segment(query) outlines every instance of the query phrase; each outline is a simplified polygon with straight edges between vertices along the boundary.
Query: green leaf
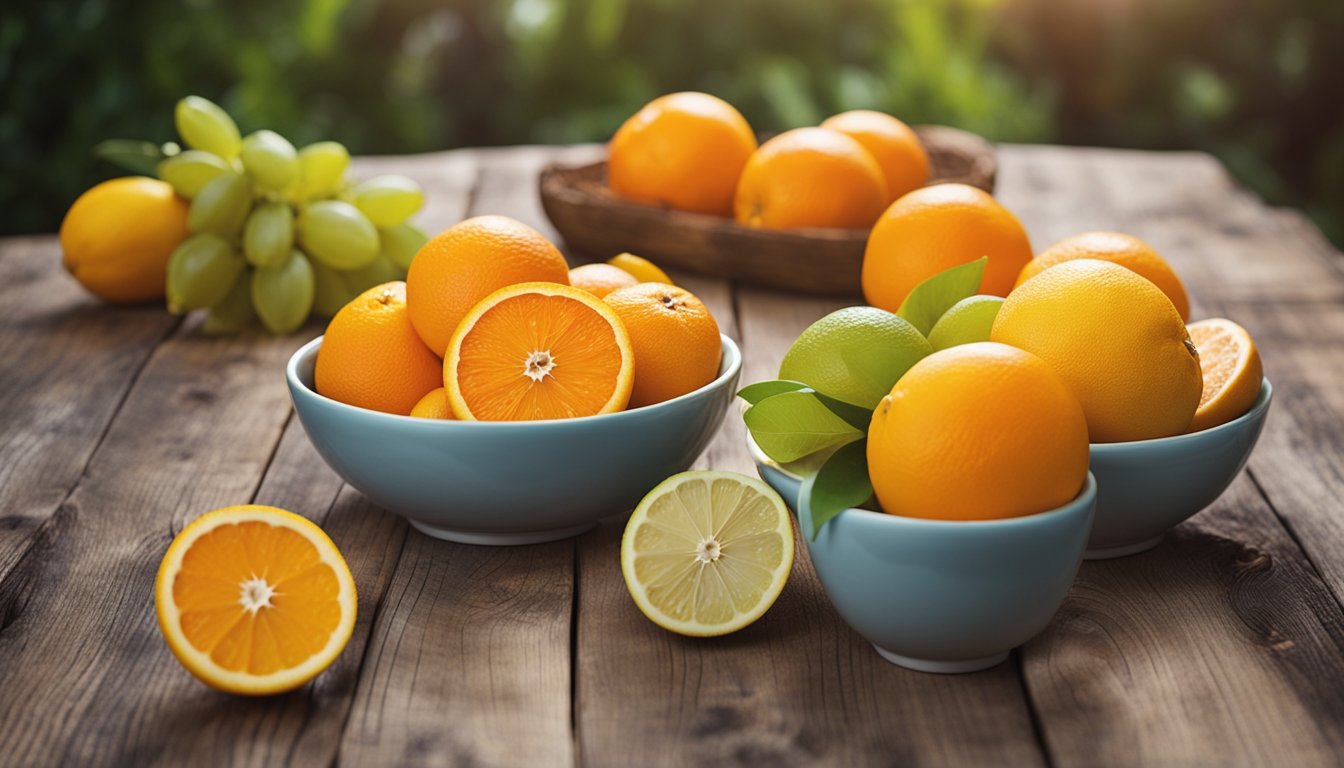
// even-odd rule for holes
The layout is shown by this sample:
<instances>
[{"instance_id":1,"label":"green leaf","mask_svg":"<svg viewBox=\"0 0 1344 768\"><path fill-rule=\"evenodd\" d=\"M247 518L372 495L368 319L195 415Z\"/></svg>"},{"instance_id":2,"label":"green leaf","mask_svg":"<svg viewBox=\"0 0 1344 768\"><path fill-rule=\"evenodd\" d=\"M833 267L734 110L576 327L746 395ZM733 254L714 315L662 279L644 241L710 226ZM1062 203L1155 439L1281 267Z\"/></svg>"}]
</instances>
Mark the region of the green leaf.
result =
<instances>
[{"instance_id":1,"label":"green leaf","mask_svg":"<svg viewBox=\"0 0 1344 768\"><path fill-rule=\"evenodd\" d=\"M904 300L897 314L912 324L926 337L945 312L958 302L977 293L988 257L983 256L976 260L950 268L919 283Z\"/></svg>"},{"instance_id":2,"label":"green leaf","mask_svg":"<svg viewBox=\"0 0 1344 768\"><path fill-rule=\"evenodd\" d=\"M803 391L810 392L830 411L843 419L848 423L866 434L872 420L873 410L835 399L809 388Z\"/></svg>"},{"instance_id":3,"label":"green leaf","mask_svg":"<svg viewBox=\"0 0 1344 768\"><path fill-rule=\"evenodd\" d=\"M93 153L97 156L134 173L155 177L158 163L164 159L164 153L160 147L150 142L114 139L101 142L94 147Z\"/></svg>"},{"instance_id":4,"label":"green leaf","mask_svg":"<svg viewBox=\"0 0 1344 768\"><path fill-rule=\"evenodd\" d=\"M749 385L738 391L737 396L745 400L750 404L754 405L767 398L782 393L809 389L805 383L783 380L766 380Z\"/></svg>"},{"instance_id":5,"label":"green leaf","mask_svg":"<svg viewBox=\"0 0 1344 768\"><path fill-rule=\"evenodd\" d=\"M815 474L804 479L799 492L800 519L810 520L811 530L807 532L813 541L823 526L841 512L849 508L860 506L868 501L873 493L866 462L866 440L860 440L843 446L834 453Z\"/></svg>"},{"instance_id":6,"label":"green leaf","mask_svg":"<svg viewBox=\"0 0 1344 768\"><path fill-rule=\"evenodd\" d=\"M757 444L766 455L778 462L786 463L823 449L862 439L866 434L832 412L812 393L797 391L778 394L760 401L745 412L744 421Z\"/></svg>"}]
</instances>

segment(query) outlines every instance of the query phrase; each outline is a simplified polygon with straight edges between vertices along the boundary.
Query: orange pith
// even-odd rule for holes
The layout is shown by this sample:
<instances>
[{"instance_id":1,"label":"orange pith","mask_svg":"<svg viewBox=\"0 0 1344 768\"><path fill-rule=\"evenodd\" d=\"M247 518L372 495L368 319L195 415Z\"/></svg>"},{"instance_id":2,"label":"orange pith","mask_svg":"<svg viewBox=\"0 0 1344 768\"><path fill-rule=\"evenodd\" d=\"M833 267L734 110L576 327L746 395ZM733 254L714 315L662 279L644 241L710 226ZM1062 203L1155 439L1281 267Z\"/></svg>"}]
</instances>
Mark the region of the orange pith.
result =
<instances>
[{"instance_id":1,"label":"orange pith","mask_svg":"<svg viewBox=\"0 0 1344 768\"><path fill-rule=\"evenodd\" d=\"M1200 401L1188 432L1200 431L1231 421L1247 412L1258 398L1263 377L1263 366L1251 336L1239 325L1224 319L1210 319L1191 323L1188 327L1191 339L1198 350L1203 380L1203 388Z\"/></svg>"},{"instance_id":2,"label":"orange pith","mask_svg":"<svg viewBox=\"0 0 1344 768\"><path fill-rule=\"evenodd\" d=\"M476 420L536 420L589 416L621 410L628 403L634 366L628 334L618 317L600 300L578 288L545 283L524 283L497 291L471 310L450 343L444 366L445 385L450 405L456 418Z\"/></svg>"},{"instance_id":3,"label":"orange pith","mask_svg":"<svg viewBox=\"0 0 1344 768\"><path fill-rule=\"evenodd\" d=\"M161 565L156 586L156 604L160 625L169 647L189 671L213 687L236 693L253 694L273 693L297 687L327 666L340 653L353 628L356 606L353 580L342 557L320 528L300 516L272 507L246 505L218 510L195 521L176 537Z\"/></svg>"}]
</instances>

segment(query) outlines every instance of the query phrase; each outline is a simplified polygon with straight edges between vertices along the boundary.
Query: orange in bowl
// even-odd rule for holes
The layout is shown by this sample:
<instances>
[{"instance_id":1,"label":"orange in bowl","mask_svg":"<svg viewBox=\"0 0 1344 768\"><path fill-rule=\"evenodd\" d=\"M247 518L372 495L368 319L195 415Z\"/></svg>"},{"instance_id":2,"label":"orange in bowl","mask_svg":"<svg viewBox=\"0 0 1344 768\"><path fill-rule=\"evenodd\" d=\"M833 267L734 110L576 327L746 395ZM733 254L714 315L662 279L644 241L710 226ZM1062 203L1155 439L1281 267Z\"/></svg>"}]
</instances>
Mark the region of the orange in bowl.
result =
<instances>
[{"instance_id":1,"label":"orange in bowl","mask_svg":"<svg viewBox=\"0 0 1344 768\"><path fill-rule=\"evenodd\" d=\"M1189 320L1190 308L1188 296L1182 281L1171 267L1150 245L1136 237L1118 232L1094 231L1071 236L1048 247L1025 265L1018 276L1016 284L1020 285L1046 269L1069 260L1080 259L1094 259L1111 262L1127 268L1152 282L1171 300L1183 320Z\"/></svg>"},{"instance_id":2,"label":"orange in bowl","mask_svg":"<svg viewBox=\"0 0 1344 768\"><path fill-rule=\"evenodd\" d=\"M569 271L570 285L584 290L599 298L603 297L615 290L637 284L639 280L633 275L620 267L607 263L595 263L578 266Z\"/></svg>"},{"instance_id":3,"label":"orange in bowl","mask_svg":"<svg viewBox=\"0 0 1344 768\"><path fill-rule=\"evenodd\" d=\"M443 356L453 334L470 309L492 292L520 282L543 281L568 284L569 271L563 255L547 238L529 226L505 216L487 215L465 220L449 228L426 243L413 258L406 280L406 293L411 321L417 333L436 355Z\"/></svg>"},{"instance_id":4,"label":"orange in bowl","mask_svg":"<svg viewBox=\"0 0 1344 768\"><path fill-rule=\"evenodd\" d=\"M809 127L786 131L761 145L747 163L738 182L734 210L736 221L747 226L770 229L815 228L866 228L872 226L888 202L887 184L877 160L859 141L841 132L824 128Z\"/></svg>"},{"instance_id":5,"label":"orange in bowl","mask_svg":"<svg viewBox=\"0 0 1344 768\"><path fill-rule=\"evenodd\" d=\"M642 283L610 293L604 298L628 331L635 364L633 385L629 406L639 407L665 401L694 391L714 380L719 371L721 359L721 341L717 323L708 309L694 294L680 287L659 283Z\"/></svg>"}]
</instances>

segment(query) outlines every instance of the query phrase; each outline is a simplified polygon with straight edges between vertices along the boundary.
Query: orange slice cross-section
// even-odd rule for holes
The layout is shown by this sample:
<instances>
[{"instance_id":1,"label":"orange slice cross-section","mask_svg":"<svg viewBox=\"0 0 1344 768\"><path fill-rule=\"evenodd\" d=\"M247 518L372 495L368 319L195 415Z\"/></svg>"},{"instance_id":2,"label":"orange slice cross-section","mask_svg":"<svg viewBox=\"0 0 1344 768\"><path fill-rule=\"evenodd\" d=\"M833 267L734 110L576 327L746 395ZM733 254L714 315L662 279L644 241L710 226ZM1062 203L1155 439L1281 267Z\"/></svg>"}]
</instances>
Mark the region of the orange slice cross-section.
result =
<instances>
[{"instance_id":1,"label":"orange slice cross-section","mask_svg":"<svg viewBox=\"0 0 1344 768\"><path fill-rule=\"evenodd\" d=\"M496 291L476 305L463 320L449 344L444 363L445 390L454 415L463 420L515 421L572 418L615 412L627 406L633 381L634 362L627 330L613 310L589 292L562 284L522 283Z\"/></svg>"}]
</instances>

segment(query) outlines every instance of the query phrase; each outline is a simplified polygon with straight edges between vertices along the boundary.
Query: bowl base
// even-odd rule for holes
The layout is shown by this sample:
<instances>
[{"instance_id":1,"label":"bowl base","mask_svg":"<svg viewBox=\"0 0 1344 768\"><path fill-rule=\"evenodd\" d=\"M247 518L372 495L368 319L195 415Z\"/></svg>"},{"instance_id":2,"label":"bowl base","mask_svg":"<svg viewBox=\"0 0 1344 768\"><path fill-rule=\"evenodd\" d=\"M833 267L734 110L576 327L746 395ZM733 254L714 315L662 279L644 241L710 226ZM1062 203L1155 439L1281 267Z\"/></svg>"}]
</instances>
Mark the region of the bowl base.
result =
<instances>
[{"instance_id":1,"label":"bowl base","mask_svg":"<svg viewBox=\"0 0 1344 768\"><path fill-rule=\"evenodd\" d=\"M1166 534L1161 534L1155 537L1135 543L1104 547L1088 548L1082 557L1086 560L1099 560L1117 558L1140 553L1156 547L1163 539Z\"/></svg>"},{"instance_id":2,"label":"bowl base","mask_svg":"<svg viewBox=\"0 0 1344 768\"><path fill-rule=\"evenodd\" d=\"M960 660L934 660L918 659L900 655L875 645L873 647L882 658L895 665L922 672L940 674L960 674L984 670L995 666L1007 659L1007 652L976 659Z\"/></svg>"},{"instance_id":3,"label":"bowl base","mask_svg":"<svg viewBox=\"0 0 1344 768\"><path fill-rule=\"evenodd\" d=\"M466 544L490 546L510 546L535 544L556 541L573 537L592 529L596 523L586 523L575 526L548 530L511 533L507 532L494 533L471 531L462 531L432 526L415 520L408 520L414 528L424 534L434 538Z\"/></svg>"}]
</instances>

